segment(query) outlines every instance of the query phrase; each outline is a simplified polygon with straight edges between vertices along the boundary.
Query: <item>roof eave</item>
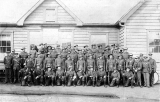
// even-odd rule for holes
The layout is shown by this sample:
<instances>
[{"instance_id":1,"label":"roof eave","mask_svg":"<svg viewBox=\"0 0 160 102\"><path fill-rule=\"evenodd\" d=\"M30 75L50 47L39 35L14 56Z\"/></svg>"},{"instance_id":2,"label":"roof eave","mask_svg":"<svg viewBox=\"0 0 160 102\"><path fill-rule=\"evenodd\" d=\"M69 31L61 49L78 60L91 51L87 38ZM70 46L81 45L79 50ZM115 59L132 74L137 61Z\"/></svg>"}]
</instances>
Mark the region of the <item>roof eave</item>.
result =
<instances>
[{"instance_id":1,"label":"roof eave","mask_svg":"<svg viewBox=\"0 0 160 102\"><path fill-rule=\"evenodd\" d=\"M142 0L139 2L132 8L124 15L119 19L121 20L118 20L115 24L115 25L119 25L120 21L121 22L125 23L130 16L133 15L134 11L135 12L144 4L145 0Z\"/></svg>"}]
</instances>

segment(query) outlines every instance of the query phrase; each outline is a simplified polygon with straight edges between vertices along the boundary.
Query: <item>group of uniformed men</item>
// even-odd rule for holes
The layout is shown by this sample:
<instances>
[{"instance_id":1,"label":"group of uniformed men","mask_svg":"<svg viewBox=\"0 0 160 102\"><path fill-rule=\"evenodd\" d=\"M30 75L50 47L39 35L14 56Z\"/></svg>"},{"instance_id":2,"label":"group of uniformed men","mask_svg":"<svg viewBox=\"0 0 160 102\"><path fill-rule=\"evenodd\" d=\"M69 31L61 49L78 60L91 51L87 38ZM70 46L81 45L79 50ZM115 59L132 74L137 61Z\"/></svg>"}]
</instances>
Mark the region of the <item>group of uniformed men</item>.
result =
<instances>
[{"instance_id":1,"label":"group of uniformed men","mask_svg":"<svg viewBox=\"0 0 160 102\"><path fill-rule=\"evenodd\" d=\"M25 52L25 48L21 48L22 52L18 54L16 54L14 49L11 53L7 50L7 55L4 59L5 69L5 83L9 82L14 83L20 82L22 86L29 85L27 86L34 85L44 85L46 86L51 85L53 86L58 85L69 86L73 85L74 86L78 85L88 86L90 85L95 86L99 86L103 85L106 87L107 85L112 87L122 85L126 87L130 85L133 89L134 85L142 87L142 86L147 87L153 86L154 74L156 71L156 63L154 59L152 59L152 55L150 52L149 57L141 55L133 58L133 54L128 53L126 48L120 48L117 43L110 46L106 46L103 50L102 45L98 45L98 48L94 43L91 49L86 45L83 50L78 48L78 44L73 47L70 45L61 49L59 44L56 48L51 46L47 46L47 44L40 44L39 50L36 50L34 44L31 48L29 53Z\"/></svg>"}]
</instances>

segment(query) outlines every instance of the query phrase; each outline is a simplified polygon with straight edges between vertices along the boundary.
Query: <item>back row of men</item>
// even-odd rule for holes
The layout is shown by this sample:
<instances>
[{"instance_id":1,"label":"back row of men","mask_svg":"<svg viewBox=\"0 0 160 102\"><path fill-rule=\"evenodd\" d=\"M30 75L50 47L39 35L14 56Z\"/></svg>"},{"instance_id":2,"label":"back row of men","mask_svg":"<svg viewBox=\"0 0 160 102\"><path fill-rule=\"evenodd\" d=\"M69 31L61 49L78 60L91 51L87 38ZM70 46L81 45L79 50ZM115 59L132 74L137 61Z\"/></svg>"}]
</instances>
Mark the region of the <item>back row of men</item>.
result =
<instances>
[{"instance_id":1,"label":"back row of men","mask_svg":"<svg viewBox=\"0 0 160 102\"><path fill-rule=\"evenodd\" d=\"M130 85L133 87L136 85L142 87L142 86L147 87L153 86L154 74L156 71L156 60L152 59L152 55L150 52L149 57L141 54L133 59L133 54L127 52L128 48L119 48L118 45L114 44L111 46L106 46L104 50L100 44L97 49L95 44L93 44L91 49L87 48L89 47L85 45L83 50L78 48L78 45L74 46L72 49L70 44L65 48L61 49L59 44L56 48L49 46L45 46L42 44L40 44L40 48L37 51L33 45L29 53L25 52L25 48L21 48L22 52L18 54L16 54L14 49L11 54L8 50L7 55L4 59L5 69L5 83L9 82L21 82L21 85L27 85L29 86L33 84L36 85L61 85L66 86L75 85L73 86L80 85L84 85L82 86L89 85L98 86L103 85L106 87L107 85L112 86L117 86L122 85L126 87Z\"/></svg>"}]
</instances>

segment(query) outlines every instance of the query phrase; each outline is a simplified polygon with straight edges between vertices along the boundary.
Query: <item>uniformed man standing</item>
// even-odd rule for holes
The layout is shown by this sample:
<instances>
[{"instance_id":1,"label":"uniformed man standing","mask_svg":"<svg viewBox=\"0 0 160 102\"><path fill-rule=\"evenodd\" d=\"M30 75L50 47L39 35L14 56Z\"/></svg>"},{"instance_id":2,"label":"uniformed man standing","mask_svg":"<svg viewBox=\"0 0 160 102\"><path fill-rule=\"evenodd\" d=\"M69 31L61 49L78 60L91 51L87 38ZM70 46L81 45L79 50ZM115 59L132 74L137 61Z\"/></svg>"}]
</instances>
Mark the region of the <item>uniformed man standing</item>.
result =
<instances>
[{"instance_id":1,"label":"uniformed man standing","mask_svg":"<svg viewBox=\"0 0 160 102\"><path fill-rule=\"evenodd\" d=\"M54 47L52 48L51 57L55 59L56 59L58 54Z\"/></svg>"},{"instance_id":2,"label":"uniformed man standing","mask_svg":"<svg viewBox=\"0 0 160 102\"><path fill-rule=\"evenodd\" d=\"M26 58L27 60L28 54L29 53L25 52L25 48L24 46L21 50L23 51L19 54L21 59L21 64L22 66L20 67L24 68L24 65Z\"/></svg>"},{"instance_id":3,"label":"uniformed man standing","mask_svg":"<svg viewBox=\"0 0 160 102\"><path fill-rule=\"evenodd\" d=\"M15 59L14 57L12 61L13 67L13 72L14 78L14 82L15 84L18 80L19 82L19 71L21 68L21 57L20 59L19 55L20 54L16 55Z\"/></svg>"},{"instance_id":4,"label":"uniformed man standing","mask_svg":"<svg viewBox=\"0 0 160 102\"><path fill-rule=\"evenodd\" d=\"M36 69L38 65L39 66L41 70L43 68L44 62L44 57L40 55L39 51L37 54L37 58L35 60L34 66Z\"/></svg>"},{"instance_id":5,"label":"uniformed man standing","mask_svg":"<svg viewBox=\"0 0 160 102\"><path fill-rule=\"evenodd\" d=\"M59 54L61 54L62 51L59 44L58 44L56 48L56 52Z\"/></svg>"},{"instance_id":6,"label":"uniformed man standing","mask_svg":"<svg viewBox=\"0 0 160 102\"><path fill-rule=\"evenodd\" d=\"M91 50L94 54L99 50L96 48L96 44L92 44L92 46Z\"/></svg>"},{"instance_id":7,"label":"uniformed man standing","mask_svg":"<svg viewBox=\"0 0 160 102\"><path fill-rule=\"evenodd\" d=\"M53 58L51 58L51 55L48 51L47 56L47 58L45 58L44 63L44 68L45 72L48 68L50 68L55 71L55 66L54 65L55 63Z\"/></svg>"},{"instance_id":8,"label":"uniformed man standing","mask_svg":"<svg viewBox=\"0 0 160 102\"><path fill-rule=\"evenodd\" d=\"M141 78L142 70L142 63L140 62L140 58L139 60L137 56L135 59L135 61L133 66L133 70L134 74L136 80L137 78L136 83L136 84L140 86L141 88L142 86Z\"/></svg>"},{"instance_id":9,"label":"uniformed man standing","mask_svg":"<svg viewBox=\"0 0 160 102\"><path fill-rule=\"evenodd\" d=\"M98 69L97 74L97 86L100 86L103 81L105 88L106 86L107 76L105 70L105 60L101 57L103 56L99 56L99 58L97 62L97 69L98 67L97 71Z\"/></svg>"},{"instance_id":10,"label":"uniformed man standing","mask_svg":"<svg viewBox=\"0 0 160 102\"><path fill-rule=\"evenodd\" d=\"M121 54L116 62L117 63L116 67L117 65L117 70L120 74L120 78L119 82L122 83L123 83L123 79L122 76L124 72L125 68L125 62L122 55Z\"/></svg>"},{"instance_id":11,"label":"uniformed man standing","mask_svg":"<svg viewBox=\"0 0 160 102\"><path fill-rule=\"evenodd\" d=\"M120 75L120 74L117 70L116 68L115 68L111 75L111 80L112 80L110 85L111 87L115 86L116 83L117 87L119 87Z\"/></svg>"},{"instance_id":12,"label":"uniformed man standing","mask_svg":"<svg viewBox=\"0 0 160 102\"><path fill-rule=\"evenodd\" d=\"M72 67L74 70L74 63L70 56L68 54L67 59L65 62L65 72L66 72Z\"/></svg>"},{"instance_id":13,"label":"uniformed man standing","mask_svg":"<svg viewBox=\"0 0 160 102\"><path fill-rule=\"evenodd\" d=\"M133 67L135 60L133 57L133 54L129 54L129 59L127 59L126 63L126 67L130 69L130 71L133 71Z\"/></svg>"},{"instance_id":14,"label":"uniformed man standing","mask_svg":"<svg viewBox=\"0 0 160 102\"><path fill-rule=\"evenodd\" d=\"M116 69L116 60L114 59L112 53L110 56L109 54L109 59L106 63L106 70L108 73L108 85L110 85L110 82L111 78L110 78L112 73L114 70L115 67Z\"/></svg>"},{"instance_id":15,"label":"uniformed man standing","mask_svg":"<svg viewBox=\"0 0 160 102\"><path fill-rule=\"evenodd\" d=\"M91 53L89 56L89 60L88 58L86 64L87 68L86 66L86 72L90 70L92 67L95 72L96 68L95 61L93 58Z\"/></svg>"},{"instance_id":16,"label":"uniformed man standing","mask_svg":"<svg viewBox=\"0 0 160 102\"><path fill-rule=\"evenodd\" d=\"M144 87L148 87L149 89L150 85L150 78L151 68L151 64L148 60L147 58L149 57L145 56L144 57L144 62L142 64L142 69L144 80Z\"/></svg>"},{"instance_id":17,"label":"uniformed man standing","mask_svg":"<svg viewBox=\"0 0 160 102\"><path fill-rule=\"evenodd\" d=\"M156 72L156 68L157 68L156 62L152 57L152 53L149 53L149 61L151 65L151 69L150 78L150 84L152 88L154 81L154 73Z\"/></svg>"},{"instance_id":18,"label":"uniformed man standing","mask_svg":"<svg viewBox=\"0 0 160 102\"><path fill-rule=\"evenodd\" d=\"M12 65L12 61L13 57L11 56L10 55L10 51L5 52L7 53L7 57L6 55L4 58L5 72L5 83L8 83L8 79L9 80L11 84L12 82L11 75L12 67L11 69Z\"/></svg>"},{"instance_id":19,"label":"uniformed man standing","mask_svg":"<svg viewBox=\"0 0 160 102\"><path fill-rule=\"evenodd\" d=\"M104 51L104 57L106 63L109 58L109 55L112 54L110 48L109 44L108 47L107 45Z\"/></svg>"},{"instance_id":20,"label":"uniformed man standing","mask_svg":"<svg viewBox=\"0 0 160 102\"><path fill-rule=\"evenodd\" d=\"M120 54L117 46L113 51L112 54L113 52L114 59L118 59L118 57Z\"/></svg>"},{"instance_id":21,"label":"uniformed man standing","mask_svg":"<svg viewBox=\"0 0 160 102\"><path fill-rule=\"evenodd\" d=\"M31 47L30 53L31 55L31 59L32 57L35 61L36 55L37 57L37 52L34 47Z\"/></svg>"},{"instance_id":22,"label":"uniformed man standing","mask_svg":"<svg viewBox=\"0 0 160 102\"><path fill-rule=\"evenodd\" d=\"M62 49L62 51L61 56L64 61L64 63L67 59L68 52L67 54L66 49Z\"/></svg>"},{"instance_id":23,"label":"uniformed man standing","mask_svg":"<svg viewBox=\"0 0 160 102\"><path fill-rule=\"evenodd\" d=\"M58 56L55 60L55 68L57 69L59 66L61 69L61 70L65 71L65 64L63 63L65 63L63 59L62 59L60 54L58 54Z\"/></svg>"},{"instance_id":24,"label":"uniformed man standing","mask_svg":"<svg viewBox=\"0 0 160 102\"><path fill-rule=\"evenodd\" d=\"M127 52L128 48L124 48L123 51L123 53L122 54L125 61L126 62L129 57L129 53Z\"/></svg>"},{"instance_id":25,"label":"uniformed man standing","mask_svg":"<svg viewBox=\"0 0 160 102\"><path fill-rule=\"evenodd\" d=\"M76 68L76 64L78 60L78 54L75 52L75 49L72 49L71 53L69 55L71 58L74 64L74 68ZM74 70L75 70L75 69Z\"/></svg>"},{"instance_id":26,"label":"uniformed man standing","mask_svg":"<svg viewBox=\"0 0 160 102\"><path fill-rule=\"evenodd\" d=\"M98 52L100 53L104 53L104 51L102 47L102 45L98 45Z\"/></svg>"}]
</instances>

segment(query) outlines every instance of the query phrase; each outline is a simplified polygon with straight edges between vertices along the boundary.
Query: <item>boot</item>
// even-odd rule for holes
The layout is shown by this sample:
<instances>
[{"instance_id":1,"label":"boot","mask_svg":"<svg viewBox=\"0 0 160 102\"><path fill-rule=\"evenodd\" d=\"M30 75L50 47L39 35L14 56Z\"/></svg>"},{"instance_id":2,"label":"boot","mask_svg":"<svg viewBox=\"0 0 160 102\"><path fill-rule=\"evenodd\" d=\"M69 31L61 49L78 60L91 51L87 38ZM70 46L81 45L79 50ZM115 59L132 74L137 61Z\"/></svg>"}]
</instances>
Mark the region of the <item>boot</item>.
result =
<instances>
[{"instance_id":1,"label":"boot","mask_svg":"<svg viewBox=\"0 0 160 102\"><path fill-rule=\"evenodd\" d=\"M93 87L95 87L95 81L93 81Z\"/></svg>"},{"instance_id":2,"label":"boot","mask_svg":"<svg viewBox=\"0 0 160 102\"><path fill-rule=\"evenodd\" d=\"M85 86L85 82L83 80L82 82L83 88Z\"/></svg>"}]
</instances>

